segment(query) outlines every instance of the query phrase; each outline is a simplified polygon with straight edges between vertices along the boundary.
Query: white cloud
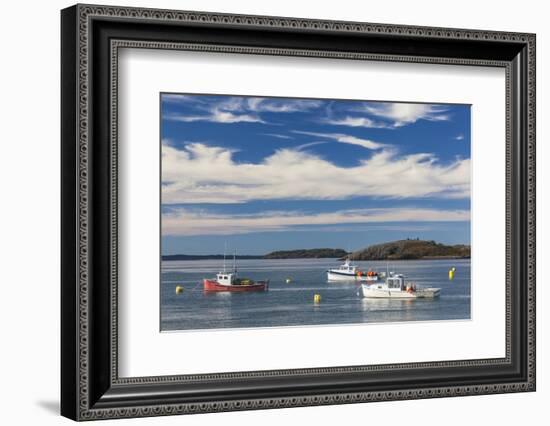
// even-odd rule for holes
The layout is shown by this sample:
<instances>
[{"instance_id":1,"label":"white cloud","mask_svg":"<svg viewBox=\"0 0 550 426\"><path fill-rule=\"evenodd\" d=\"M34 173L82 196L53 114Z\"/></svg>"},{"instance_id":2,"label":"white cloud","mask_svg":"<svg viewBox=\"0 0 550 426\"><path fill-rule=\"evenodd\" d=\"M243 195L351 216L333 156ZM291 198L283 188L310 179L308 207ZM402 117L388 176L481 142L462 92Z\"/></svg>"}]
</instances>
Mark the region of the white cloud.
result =
<instances>
[{"instance_id":1,"label":"white cloud","mask_svg":"<svg viewBox=\"0 0 550 426\"><path fill-rule=\"evenodd\" d=\"M185 95L173 94L161 94L161 97L162 101L167 102L172 102L176 103L177 102L186 100L189 97Z\"/></svg>"},{"instance_id":2,"label":"white cloud","mask_svg":"<svg viewBox=\"0 0 550 426\"><path fill-rule=\"evenodd\" d=\"M193 122L197 122L201 121L210 122L230 124L233 123L250 122L265 123L259 116L247 114L235 114L231 112L217 109L214 109L205 115L189 115L173 114L165 115L164 118L172 121Z\"/></svg>"},{"instance_id":3,"label":"white cloud","mask_svg":"<svg viewBox=\"0 0 550 426\"><path fill-rule=\"evenodd\" d=\"M443 121L451 119L445 107L440 105L408 103L369 102L367 103L360 103L358 107L351 108L346 112L361 113L363 115L347 115L342 118L334 118L333 113L329 111L329 117L323 120L324 123L341 126L369 128L395 129L402 126L414 123L419 120L438 121ZM373 120L372 116L378 118Z\"/></svg>"},{"instance_id":4,"label":"white cloud","mask_svg":"<svg viewBox=\"0 0 550 426\"><path fill-rule=\"evenodd\" d=\"M233 158L234 151L219 147L210 146L200 143L190 143L181 150L163 143L162 152L162 202L166 204L189 203L239 203L255 200L300 199L304 200L343 199L364 196L404 198L414 198L434 196L446 198L465 198L469 196L470 186L470 159L457 159L449 164L440 164L435 156L429 153L400 156L392 149L382 149L367 159L361 160L356 166L343 167L310 153L294 149L281 149L258 163L236 162Z\"/></svg>"},{"instance_id":5,"label":"white cloud","mask_svg":"<svg viewBox=\"0 0 550 426\"><path fill-rule=\"evenodd\" d=\"M327 119L322 122L333 125L353 127L376 128L393 128L393 127L384 123L378 122L366 117L358 117L346 116L345 118L339 119Z\"/></svg>"},{"instance_id":6,"label":"white cloud","mask_svg":"<svg viewBox=\"0 0 550 426\"><path fill-rule=\"evenodd\" d=\"M286 99L251 97L253 98L246 98L246 109L250 111L259 112L276 112L281 113L298 112L302 112L318 108L322 105L322 102L314 100L292 99Z\"/></svg>"},{"instance_id":7,"label":"white cloud","mask_svg":"<svg viewBox=\"0 0 550 426\"><path fill-rule=\"evenodd\" d=\"M330 142L328 141L314 141L312 142L311 142L299 145L294 148L296 150L302 150L309 147L325 144Z\"/></svg>"},{"instance_id":8,"label":"white cloud","mask_svg":"<svg viewBox=\"0 0 550 426\"><path fill-rule=\"evenodd\" d=\"M201 112L197 114L169 114L164 116L165 119L173 121L190 122L209 122L229 124L246 122L267 124L258 113L266 112L287 113L305 111L320 107L322 102L311 100L294 100L271 98L247 97L238 97L232 96L226 97L216 102L204 102L204 99L199 96L192 97L185 95L177 95L167 94L163 96L163 100L170 102L178 102L191 101L195 103L195 108Z\"/></svg>"},{"instance_id":9,"label":"white cloud","mask_svg":"<svg viewBox=\"0 0 550 426\"><path fill-rule=\"evenodd\" d=\"M168 93L165 93L161 94L161 100L164 102L174 103L193 102L198 102L200 101L200 97L191 95L183 94Z\"/></svg>"},{"instance_id":10,"label":"white cloud","mask_svg":"<svg viewBox=\"0 0 550 426\"><path fill-rule=\"evenodd\" d=\"M386 209L364 209L344 210L326 213L319 213L305 214L298 212L291 212L275 211L252 214L229 215L225 214L213 214L205 211L185 209L178 209L162 215L162 234L177 236L204 235L219 235L240 234L256 232L278 232L302 226L318 226L388 222L447 222L466 221L470 220L470 212L466 210L446 210L403 208L388 208Z\"/></svg>"},{"instance_id":11,"label":"white cloud","mask_svg":"<svg viewBox=\"0 0 550 426\"><path fill-rule=\"evenodd\" d=\"M462 134L458 134L460 135L457 135L454 139L458 141L462 140L464 139L464 135Z\"/></svg>"},{"instance_id":12,"label":"white cloud","mask_svg":"<svg viewBox=\"0 0 550 426\"><path fill-rule=\"evenodd\" d=\"M447 112L447 108L440 105L425 104L405 103L369 103L364 105L364 111L381 118L393 121L393 127L399 127L414 123L419 120L438 121L445 121L451 119Z\"/></svg>"},{"instance_id":13,"label":"white cloud","mask_svg":"<svg viewBox=\"0 0 550 426\"><path fill-rule=\"evenodd\" d=\"M271 133L264 133L264 135L269 136L280 139L294 139L294 138L288 135L279 134Z\"/></svg>"},{"instance_id":14,"label":"white cloud","mask_svg":"<svg viewBox=\"0 0 550 426\"><path fill-rule=\"evenodd\" d=\"M343 143L361 146L365 148L374 150L383 148L387 145L381 143L366 139L358 138L354 136L350 135L335 133L325 133L293 130L293 133L331 139L341 143Z\"/></svg>"}]
</instances>

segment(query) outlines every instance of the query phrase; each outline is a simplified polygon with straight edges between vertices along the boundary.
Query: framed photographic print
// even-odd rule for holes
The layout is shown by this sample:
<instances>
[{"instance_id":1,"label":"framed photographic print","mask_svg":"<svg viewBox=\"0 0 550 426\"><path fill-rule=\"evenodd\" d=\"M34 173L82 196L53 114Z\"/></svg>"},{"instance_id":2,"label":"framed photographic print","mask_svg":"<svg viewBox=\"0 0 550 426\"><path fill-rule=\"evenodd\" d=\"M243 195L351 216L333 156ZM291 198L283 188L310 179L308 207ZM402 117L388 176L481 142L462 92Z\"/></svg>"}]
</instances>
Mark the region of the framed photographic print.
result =
<instances>
[{"instance_id":1,"label":"framed photographic print","mask_svg":"<svg viewBox=\"0 0 550 426\"><path fill-rule=\"evenodd\" d=\"M160 93L161 130L161 331L343 324L431 320L470 319L470 105L168 93ZM449 242L453 245L419 239L415 232ZM417 287L408 277L423 281ZM382 242L367 247L369 241ZM359 248L352 252L344 247Z\"/></svg>"},{"instance_id":2,"label":"framed photographic print","mask_svg":"<svg viewBox=\"0 0 550 426\"><path fill-rule=\"evenodd\" d=\"M535 36L530 34L82 5L62 10L62 414L75 420L148 416L527 391L535 391Z\"/></svg>"}]
</instances>

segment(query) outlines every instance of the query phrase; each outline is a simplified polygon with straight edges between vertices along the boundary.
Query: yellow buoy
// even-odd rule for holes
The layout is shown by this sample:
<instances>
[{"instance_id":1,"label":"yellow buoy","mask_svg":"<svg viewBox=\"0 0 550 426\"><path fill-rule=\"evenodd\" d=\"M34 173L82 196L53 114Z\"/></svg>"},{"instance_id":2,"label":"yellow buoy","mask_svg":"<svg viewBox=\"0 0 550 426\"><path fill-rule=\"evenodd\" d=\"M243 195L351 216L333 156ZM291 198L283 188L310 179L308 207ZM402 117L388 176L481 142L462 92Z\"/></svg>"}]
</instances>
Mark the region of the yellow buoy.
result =
<instances>
[{"instance_id":1,"label":"yellow buoy","mask_svg":"<svg viewBox=\"0 0 550 426\"><path fill-rule=\"evenodd\" d=\"M455 268L451 268L448 273L449 279L449 280L453 280L454 278L455 272Z\"/></svg>"},{"instance_id":2,"label":"yellow buoy","mask_svg":"<svg viewBox=\"0 0 550 426\"><path fill-rule=\"evenodd\" d=\"M183 292L184 288L185 287L183 287L179 285L175 287L175 290L176 294L181 294Z\"/></svg>"},{"instance_id":3,"label":"yellow buoy","mask_svg":"<svg viewBox=\"0 0 550 426\"><path fill-rule=\"evenodd\" d=\"M319 294L315 294L314 297L314 302L315 304L319 304L321 301L321 295Z\"/></svg>"},{"instance_id":4,"label":"yellow buoy","mask_svg":"<svg viewBox=\"0 0 550 426\"><path fill-rule=\"evenodd\" d=\"M291 279L289 278L288 279L287 277L286 282L288 285L291 281Z\"/></svg>"}]
</instances>

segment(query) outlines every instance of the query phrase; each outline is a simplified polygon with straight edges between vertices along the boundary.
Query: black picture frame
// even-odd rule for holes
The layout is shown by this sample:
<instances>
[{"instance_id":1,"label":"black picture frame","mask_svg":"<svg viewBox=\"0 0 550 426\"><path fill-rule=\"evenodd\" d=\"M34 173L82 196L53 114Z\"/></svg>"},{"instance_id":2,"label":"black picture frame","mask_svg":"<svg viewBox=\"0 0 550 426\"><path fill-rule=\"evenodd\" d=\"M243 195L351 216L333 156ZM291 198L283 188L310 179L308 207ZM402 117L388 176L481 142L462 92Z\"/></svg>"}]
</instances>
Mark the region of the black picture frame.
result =
<instances>
[{"instance_id":1,"label":"black picture frame","mask_svg":"<svg viewBox=\"0 0 550 426\"><path fill-rule=\"evenodd\" d=\"M253 16L86 5L76 5L61 11L61 97L62 101L61 132L62 249L61 318L61 414L75 420L83 420L256 409L528 391L535 391L535 34ZM505 358L368 366L330 366L320 369L282 370L204 375L119 378L117 352L117 164L116 127L117 49L124 46L164 49L186 48L272 55L294 55L362 60L410 62L501 67L506 70L506 206L506 354Z\"/></svg>"}]
</instances>

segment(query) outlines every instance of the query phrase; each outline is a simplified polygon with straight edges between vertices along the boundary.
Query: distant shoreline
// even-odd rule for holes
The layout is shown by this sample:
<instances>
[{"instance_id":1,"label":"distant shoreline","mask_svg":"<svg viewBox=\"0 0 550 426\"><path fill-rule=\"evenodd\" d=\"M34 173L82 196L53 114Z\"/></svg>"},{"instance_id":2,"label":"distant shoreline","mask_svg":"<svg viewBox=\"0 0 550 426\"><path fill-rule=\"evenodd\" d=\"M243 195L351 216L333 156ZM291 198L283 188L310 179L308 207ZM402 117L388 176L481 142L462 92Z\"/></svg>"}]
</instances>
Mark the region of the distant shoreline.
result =
<instances>
[{"instance_id":1,"label":"distant shoreline","mask_svg":"<svg viewBox=\"0 0 550 426\"><path fill-rule=\"evenodd\" d=\"M343 260L347 258L357 261L365 261L386 260L390 261L405 260L435 260L470 259L470 245L445 245L434 241L414 240L408 239L373 245L350 253L342 249L322 248L275 251L262 255L237 255L236 260L303 259L338 259ZM197 255L175 254L160 256L163 261L215 260L232 259L233 255L211 254Z\"/></svg>"},{"instance_id":2,"label":"distant shoreline","mask_svg":"<svg viewBox=\"0 0 550 426\"><path fill-rule=\"evenodd\" d=\"M411 259L398 258L359 260L359 262L376 261L424 261L428 260L432 261L443 260L468 260L472 257L448 256L441 256L437 257L427 257ZM185 258L174 258L182 255L167 255L162 257L162 261L184 261L207 260L223 260L223 254L221 258L212 255L212 257L204 256L194 256L190 255ZM251 255L249 256L237 256L235 260L285 260L308 259L334 259L339 261L343 261L346 259L334 257L336 258L269 258L259 255ZM226 257L227 262L232 261L233 257ZM195 258L188 258L190 257L197 257Z\"/></svg>"},{"instance_id":3,"label":"distant shoreline","mask_svg":"<svg viewBox=\"0 0 550 426\"><path fill-rule=\"evenodd\" d=\"M174 255L165 255L161 256L162 260L165 261L188 260L218 260L223 259L225 255L218 255L220 254L212 255L192 255L176 254ZM242 259L264 259L264 255L238 255L235 257L237 260ZM225 256L227 260L228 259L233 259L233 255L230 256Z\"/></svg>"},{"instance_id":4,"label":"distant shoreline","mask_svg":"<svg viewBox=\"0 0 550 426\"><path fill-rule=\"evenodd\" d=\"M236 255L235 259L288 259L311 258L341 258L347 256L348 254L345 250L341 249L323 248L317 248L315 249L302 249L292 250L276 251L261 255ZM191 255L179 254L174 255L166 255L162 256L162 260L216 260L225 258L228 259L232 259L234 255L230 254L225 256L221 254Z\"/></svg>"}]
</instances>

